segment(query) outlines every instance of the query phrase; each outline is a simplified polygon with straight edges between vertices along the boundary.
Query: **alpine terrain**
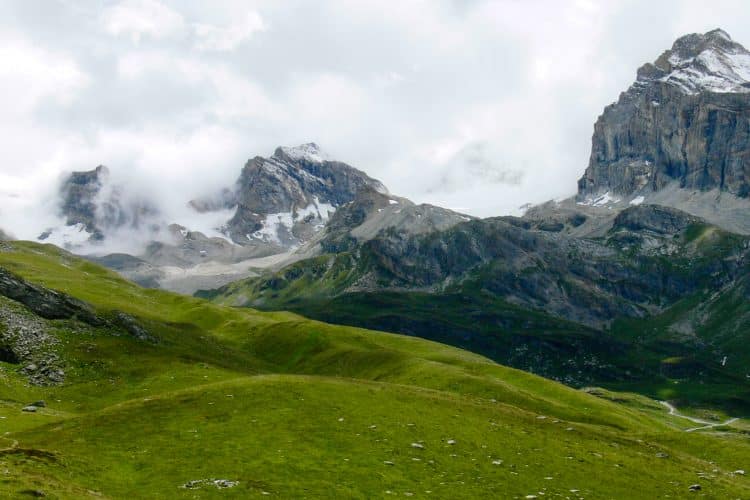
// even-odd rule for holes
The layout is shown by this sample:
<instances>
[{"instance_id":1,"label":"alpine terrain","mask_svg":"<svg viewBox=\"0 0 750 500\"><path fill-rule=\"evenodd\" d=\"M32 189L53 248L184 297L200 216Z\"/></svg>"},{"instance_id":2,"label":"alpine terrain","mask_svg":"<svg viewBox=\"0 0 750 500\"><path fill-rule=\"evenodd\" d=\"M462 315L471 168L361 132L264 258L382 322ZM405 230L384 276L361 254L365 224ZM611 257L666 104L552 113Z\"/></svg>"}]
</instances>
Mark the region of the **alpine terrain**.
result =
<instances>
[{"instance_id":1,"label":"alpine terrain","mask_svg":"<svg viewBox=\"0 0 750 500\"><path fill-rule=\"evenodd\" d=\"M628 389L690 405L730 408L741 413L750 410L749 294L750 206L745 174L750 172L750 90L749 53L721 30L681 37L652 64L645 64L638 72L637 81L606 109L595 125L590 162L575 197L530 208L524 216L461 221L451 227L415 234L390 224L368 240L355 238L365 224L354 218L345 232L331 223L322 239L324 253L263 275L200 294L225 305L291 310L322 320L424 337L482 353L497 361L577 386L596 384L615 389Z\"/></svg>"},{"instance_id":2,"label":"alpine terrain","mask_svg":"<svg viewBox=\"0 0 750 500\"><path fill-rule=\"evenodd\" d=\"M248 159L233 184L181 202L178 211L118 181L114 165L66 174L52 200L59 220L31 242L0 232L0 498L522 498L750 498L750 273L750 52L719 30L680 37L668 51L638 70L636 80L595 122L589 163L572 197L531 207L521 216L479 218L394 195L380 181L308 143ZM135 45L157 37L145 28L131 39ZM202 50L225 48L234 38L200 46ZM195 37L218 28L196 24Z\"/></svg>"}]
</instances>

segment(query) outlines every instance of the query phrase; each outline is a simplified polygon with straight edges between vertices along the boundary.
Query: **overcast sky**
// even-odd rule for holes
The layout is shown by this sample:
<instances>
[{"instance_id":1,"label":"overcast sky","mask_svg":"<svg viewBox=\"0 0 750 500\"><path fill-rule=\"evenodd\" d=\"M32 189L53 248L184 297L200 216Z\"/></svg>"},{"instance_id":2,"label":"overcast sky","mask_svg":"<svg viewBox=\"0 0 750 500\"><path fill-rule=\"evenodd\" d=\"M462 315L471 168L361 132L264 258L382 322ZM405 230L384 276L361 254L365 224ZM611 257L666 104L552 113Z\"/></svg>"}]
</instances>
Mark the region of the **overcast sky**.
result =
<instances>
[{"instance_id":1,"label":"overcast sky","mask_svg":"<svg viewBox=\"0 0 750 500\"><path fill-rule=\"evenodd\" d=\"M315 141L328 153L381 179L393 193L483 216L511 213L524 203L571 195L588 161L592 126L600 111L634 80L637 66L654 59L680 35L722 27L738 42L750 45L750 11L745 1L605 1L361 0L175 1L163 0L3 0L0 5L0 225L25 238L38 228L19 217L44 201L48 206L61 173L107 164L118 177L167 206L232 183L248 157L271 154L276 146Z\"/></svg>"}]
</instances>

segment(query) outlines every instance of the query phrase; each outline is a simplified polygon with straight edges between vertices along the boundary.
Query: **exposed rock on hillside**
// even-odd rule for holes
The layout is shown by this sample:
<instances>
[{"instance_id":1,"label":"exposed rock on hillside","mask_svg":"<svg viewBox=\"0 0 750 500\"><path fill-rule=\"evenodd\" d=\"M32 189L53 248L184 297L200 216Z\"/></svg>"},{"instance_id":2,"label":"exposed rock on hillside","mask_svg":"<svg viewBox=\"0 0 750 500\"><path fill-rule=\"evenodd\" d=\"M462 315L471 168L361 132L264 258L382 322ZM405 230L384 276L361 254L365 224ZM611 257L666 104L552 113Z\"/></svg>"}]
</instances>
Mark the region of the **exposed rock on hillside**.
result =
<instances>
[{"instance_id":1,"label":"exposed rock on hillside","mask_svg":"<svg viewBox=\"0 0 750 500\"><path fill-rule=\"evenodd\" d=\"M632 231L649 231L665 235L670 235L677 234L687 229L690 225L702 222L699 218L691 216L678 210L666 207L655 205L643 205L629 208L619 213L614 222L614 229L626 229Z\"/></svg>"},{"instance_id":2,"label":"exposed rock on hillside","mask_svg":"<svg viewBox=\"0 0 750 500\"><path fill-rule=\"evenodd\" d=\"M99 319L87 304L64 294L29 283L4 269L0 268L0 295L7 297L23 304L36 314L47 319L66 319L75 318L92 325L102 325L103 321Z\"/></svg>"},{"instance_id":3,"label":"exposed rock on hillside","mask_svg":"<svg viewBox=\"0 0 750 500\"><path fill-rule=\"evenodd\" d=\"M407 199L389 195L371 188L365 188L359 192L353 201L342 206L331 218L327 225L325 234L320 244L325 252L338 252L354 248L357 244L374 238L382 231L388 230L405 235L423 234L447 229L461 222L470 220L473 218L442 208L425 204L417 205Z\"/></svg>"},{"instance_id":4,"label":"exposed rock on hillside","mask_svg":"<svg viewBox=\"0 0 750 500\"><path fill-rule=\"evenodd\" d=\"M50 334L46 322L35 316L18 304L0 296L0 361L18 365L31 384L36 385L54 385L63 382L65 377L64 364L57 352L59 342L57 338Z\"/></svg>"}]
</instances>

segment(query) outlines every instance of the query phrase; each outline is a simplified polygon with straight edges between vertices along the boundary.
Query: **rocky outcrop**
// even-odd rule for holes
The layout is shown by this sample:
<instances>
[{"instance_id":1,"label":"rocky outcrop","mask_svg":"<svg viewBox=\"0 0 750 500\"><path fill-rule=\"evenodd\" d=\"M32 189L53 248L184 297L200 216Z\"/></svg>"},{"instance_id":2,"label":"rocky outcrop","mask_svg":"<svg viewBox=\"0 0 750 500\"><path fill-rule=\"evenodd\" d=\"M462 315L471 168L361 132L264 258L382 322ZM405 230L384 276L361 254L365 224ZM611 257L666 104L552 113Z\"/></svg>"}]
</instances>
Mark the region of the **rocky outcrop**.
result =
<instances>
[{"instance_id":1,"label":"rocky outcrop","mask_svg":"<svg viewBox=\"0 0 750 500\"><path fill-rule=\"evenodd\" d=\"M691 225L695 224L704 223L701 219L672 208L655 205L642 205L628 208L619 213L615 219L613 228L614 230L625 229L632 231L648 231L665 235L672 235L677 234L685 230Z\"/></svg>"},{"instance_id":2,"label":"rocky outcrop","mask_svg":"<svg viewBox=\"0 0 750 500\"><path fill-rule=\"evenodd\" d=\"M67 295L30 283L0 267L0 295L21 303L37 315L46 319L78 319L93 326L100 326L104 323L87 304Z\"/></svg>"},{"instance_id":3,"label":"rocky outcrop","mask_svg":"<svg viewBox=\"0 0 750 500\"><path fill-rule=\"evenodd\" d=\"M605 108L595 125L589 166L578 184L578 199L592 198L606 192L623 195L659 190L674 182L687 189L696 190L718 189L742 197L750 195L750 74L750 53L720 29L703 34L692 34L680 38L653 63L646 64L638 70L637 81L613 104Z\"/></svg>"},{"instance_id":4,"label":"rocky outcrop","mask_svg":"<svg viewBox=\"0 0 750 500\"><path fill-rule=\"evenodd\" d=\"M61 342L54 336L50 334L48 325L45 321L32 314L22 306L12 301L0 296L0 361L18 365L22 374L27 376L30 383L34 385L55 385L63 382L65 377L64 363L57 351Z\"/></svg>"}]
</instances>

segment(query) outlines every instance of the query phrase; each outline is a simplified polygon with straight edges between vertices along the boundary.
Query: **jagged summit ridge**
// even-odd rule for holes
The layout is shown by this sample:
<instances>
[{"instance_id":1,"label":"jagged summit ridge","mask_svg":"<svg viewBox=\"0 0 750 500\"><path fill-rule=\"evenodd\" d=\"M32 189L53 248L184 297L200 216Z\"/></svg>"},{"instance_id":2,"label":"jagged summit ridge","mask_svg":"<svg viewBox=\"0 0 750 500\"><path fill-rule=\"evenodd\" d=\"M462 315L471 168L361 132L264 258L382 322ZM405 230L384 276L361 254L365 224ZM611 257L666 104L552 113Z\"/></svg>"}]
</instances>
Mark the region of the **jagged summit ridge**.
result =
<instances>
[{"instance_id":1,"label":"jagged summit ridge","mask_svg":"<svg viewBox=\"0 0 750 500\"><path fill-rule=\"evenodd\" d=\"M666 51L653 63L647 63L639 69L636 85L648 85L655 81L667 83L676 86L685 94L694 95L703 91L721 93L750 92L750 53L740 44L732 40L726 32L720 28L703 34L689 34L677 39L671 49Z\"/></svg>"},{"instance_id":2,"label":"jagged summit ridge","mask_svg":"<svg viewBox=\"0 0 750 500\"><path fill-rule=\"evenodd\" d=\"M326 161L331 161L332 157L325 152L314 142L311 142L294 147L287 147L281 146L276 149L273 156L276 158L287 159L294 161L303 161L320 164Z\"/></svg>"}]
</instances>

